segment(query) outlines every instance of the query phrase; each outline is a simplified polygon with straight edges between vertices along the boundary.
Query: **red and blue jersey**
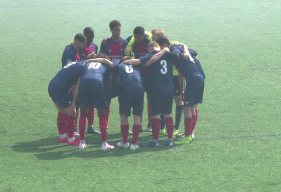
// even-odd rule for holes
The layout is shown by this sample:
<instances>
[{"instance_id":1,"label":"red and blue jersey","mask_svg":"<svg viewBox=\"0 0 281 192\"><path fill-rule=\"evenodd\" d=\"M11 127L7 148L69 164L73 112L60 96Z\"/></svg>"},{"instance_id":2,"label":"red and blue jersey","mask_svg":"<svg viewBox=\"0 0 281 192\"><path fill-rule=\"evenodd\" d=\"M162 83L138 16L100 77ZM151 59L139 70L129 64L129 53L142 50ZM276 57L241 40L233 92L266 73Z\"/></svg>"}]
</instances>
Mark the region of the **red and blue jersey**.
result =
<instances>
[{"instance_id":1,"label":"red and blue jersey","mask_svg":"<svg viewBox=\"0 0 281 192\"><path fill-rule=\"evenodd\" d=\"M72 86L76 84L84 68L84 65L85 61L82 61L78 62L71 62L64 66L56 75L51 81L53 83L57 85L61 88L66 90Z\"/></svg>"},{"instance_id":2,"label":"red and blue jersey","mask_svg":"<svg viewBox=\"0 0 281 192\"><path fill-rule=\"evenodd\" d=\"M178 59L182 60L183 59L183 55L182 54L181 58L177 58L169 56L169 53L167 53L164 55L158 60L151 65L150 66L152 77L153 83L152 81L153 87L152 93L153 92L164 92L173 91L173 69L174 61ZM158 52L152 52L140 58L139 58L142 63L146 63L153 55L157 53Z\"/></svg>"},{"instance_id":3,"label":"red and blue jersey","mask_svg":"<svg viewBox=\"0 0 281 192\"><path fill-rule=\"evenodd\" d=\"M179 62L176 62L177 69L178 67L183 74L187 82L189 82L195 80L199 78L204 78L205 75L202 68L200 63L198 59L194 60L194 62L193 62L189 59L185 59ZM180 53L181 56L183 52L183 47L180 45L176 45L171 47L171 51L176 53ZM195 63L197 62L198 64ZM196 58L195 56L194 58ZM202 73L203 71L203 75Z\"/></svg>"},{"instance_id":4,"label":"red and blue jersey","mask_svg":"<svg viewBox=\"0 0 281 192\"><path fill-rule=\"evenodd\" d=\"M113 63L119 63L122 58L124 55L124 51L128 43L127 40L120 38L120 40L116 42L111 39L113 38L110 38L106 40L106 43L102 44L101 43L100 52L101 53L108 55L110 59Z\"/></svg>"},{"instance_id":5,"label":"red and blue jersey","mask_svg":"<svg viewBox=\"0 0 281 192\"><path fill-rule=\"evenodd\" d=\"M142 73L142 67L139 65L132 65L120 64L114 63L114 69L117 73L119 76L119 82L120 86L126 85L129 84L137 84L142 85L142 76L141 71Z\"/></svg>"},{"instance_id":6,"label":"red and blue jersey","mask_svg":"<svg viewBox=\"0 0 281 192\"><path fill-rule=\"evenodd\" d=\"M78 50L75 50L72 44L68 45L67 45L64 50L63 53L61 61L62 61L62 68L69 63L72 62L80 61L80 56Z\"/></svg>"},{"instance_id":7,"label":"red and blue jersey","mask_svg":"<svg viewBox=\"0 0 281 192\"><path fill-rule=\"evenodd\" d=\"M92 53L93 53L97 54L98 50L98 46L94 43L91 43L87 48L86 46L83 50L79 50L79 52L80 58L86 60L87 56Z\"/></svg>"}]
</instances>

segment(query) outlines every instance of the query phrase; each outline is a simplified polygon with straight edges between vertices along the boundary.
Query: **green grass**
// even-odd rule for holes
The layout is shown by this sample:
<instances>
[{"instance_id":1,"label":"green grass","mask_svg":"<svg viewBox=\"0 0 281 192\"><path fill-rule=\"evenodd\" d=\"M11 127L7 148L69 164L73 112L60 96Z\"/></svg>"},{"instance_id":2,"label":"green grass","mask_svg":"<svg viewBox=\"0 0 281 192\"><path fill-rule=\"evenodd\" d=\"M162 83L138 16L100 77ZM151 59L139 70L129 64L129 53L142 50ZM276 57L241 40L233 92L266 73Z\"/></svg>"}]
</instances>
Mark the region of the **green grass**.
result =
<instances>
[{"instance_id":1,"label":"green grass","mask_svg":"<svg viewBox=\"0 0 281 192\"><path fill-rule=\"evenodd\" d=\"M281 68L279 63L281 32L281 2L276 0L265 1L261 0L245 1L240 0L162 1L128 1L57 1L26 1L13 0L0 3L1 64L0 73L0 115L1 119L0 160L0 191L280 191L281 184L280 155L280 96ZM106 152L100 151L100 136L86 135L87 148L81 152L77 148L58 144L58 135L56 127L56 110L48 95L47 88L49 82L61 67L60 59L65 46L72 42L75 34L82 31L87 26L91 26L95 31L95 41L99 46L103 37L110 36L108 24L115 18L122 23L122 37L126 39L139 24L149 31L153 28L163 28L170 39L185 43L191 48L196 50L207 77L205 84L204 102L199 107L199 118L195 133L196 139L192 144L176 146L169 148L162 146L165 137L161 137L160 147L151 149L141 148L135 151L116 149ZM114 98L110 118L108 140L113 144L121 140L118 102ZM151 139L150 133L144 132L140 134L139 144ZM144 109L144 127L146 126L147 114ZM94 125L98 127L97 116Z\"/></svg>"}]
</instances>

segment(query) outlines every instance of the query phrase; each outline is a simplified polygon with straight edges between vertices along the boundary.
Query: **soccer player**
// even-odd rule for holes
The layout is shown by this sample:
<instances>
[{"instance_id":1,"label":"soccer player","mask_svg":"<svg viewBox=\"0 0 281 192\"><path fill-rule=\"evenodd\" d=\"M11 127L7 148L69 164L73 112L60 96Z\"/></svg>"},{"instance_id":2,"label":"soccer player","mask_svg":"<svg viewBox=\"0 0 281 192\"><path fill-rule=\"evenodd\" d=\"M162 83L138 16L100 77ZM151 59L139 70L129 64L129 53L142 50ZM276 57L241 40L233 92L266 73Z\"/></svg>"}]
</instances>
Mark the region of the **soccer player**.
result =
<instances>
[{"instance_id":1,"label":"soccer player","mask_svg":"<svg viewBox=\"0 0 281 192\"><path fill-rule=\"evenodd\" d=\"M123 141L117 143L118 146L128 148L129 146L128 137L128 133L129 127L128 118L131 114L131 108L133 107L134 122L133 129L133 135L132 142L130 148L132 150L139 148L137 144L137 140L141 129L141 118L143 110L144 96L144 89L142 83L142 75L141 73L142 69L140 65L133 65L135 66L130 65L114 63L114 68L117 72L119 76L120 90L120 100L121 122L121 130ZM127 56L122 59L126 64L126 59L132 59Z\"/></svg>"},{"instance_id":2,"label":"soccer player","mask_svg":"<svg viewBox=\"0 0 281 192\"><path fill-rule=\"evenodd\" d=\"M173 146L173 141L172 143L174 124L173 119L171 115L172 111L173 97L173 76L172 74L174 61L177 58L171 58L167 55L163 55L170 49L168 48L164 48L160 52L160 47L158 43L153 41L149 43L148 48L150 53L139 59L130 60L125 62L133 65L142 64L146 63L146 66L150 66L152 74L152 78L153 90L151 93L151 99L152 131L153 140L148 143L141 145L147 147L152 147L159 146L159 140L158 142L160 127L161 127L160 118L160 113L164 113L167 128L168 138L164 145L169 146ZM186 53L182 58L187 58L189 57ZM166 42L170 43L169 38L165 37L168 41Z\"/></svg>"},{"instance_id":3,"label":"soccer player","mask_svg":"<svg viewBox=\"0 0 281 192\"><path fill-rule=\"evenodd\" d=\"M74 42L69 45L66 46L63 52L62 59L61 58L62 64L62 68L66 65L71 62L80 61L80 56L78 50L79 49L84 49L86 47L87 39L84 34L79 33L77 34L76 34L74 38Z\"/></svg>"},{"instance_id":4,"label":"soccer player","mask_svg":"<svg viewBox=\"0 0 281 192\"><path fill-rule=\"evenodd\" d=\"M114 20L109 23L110 30L112 34L112 35L109 39L105 38L105 42L102 42L100 49L100 53L103 53L107 55L113 63L120 63L120 61L124 55L124 51L126 46L127 46L127 40L123 39L120 37L121 31L121 24L118 20ZM111 94L111 98L114 98L118 96L119 86L119 78L116 72L112 71L113 75L112 89ZM108 105L107 112L107 125L108 123L109 115L110 111L110 107Z\"/></svg>"},{"instance_id":5,"label":"soccer player","mask_svg":"<svg viewBox=\"0 0 281 192\"><path fill-rule=\"evenodd\" d=\"M184 105L183 109L185 117L185 130L184 135L180 135L178 141L175 142L175 144L184 144L191 143L193 139L194 135L193 134L198 117L198 113L197 106L198 103L202 103L203 98L205 74L198 59L195 57L192 59L186 59L183 61L177 63L178 67L183 74L186 81L186 87L184 95ZM170 49L174 52L181 53L188 53L188 50L185 44L181 44L178 46L174 46Z\"/></svg>"},{"instance_id":6,"label":"soccer player","mask_svg":"<svg viewBox=\"0 0 281 192\"><path fill-rule=\"evenodd\" d=\"M69 89L77 82L83 70L84 66L84 61L79 62L73 62L69 63L62 68L50 82L48 88L49 95L54 103L57 109L58 109L57 124L60 137L59 139L59 143L63 143L67 142L67 145L79 145L79 141L74 138L74 125L76 117L75 116L76 111L74 106L74 109L71 104L72 97L69 93Z\"/></svg>"},{"instance_id":7,"label":"soccer player","mask_svg":"<svg viewBox=\"0 0 281 192\"><path fill-rule=\"evenodd\" d=\"M134 36L135 42L135 43L133 46L133 51L135 59L138 59L149 53L148 48L149 41L150 43L152 39L148 38L143 27L140 26L136 26L133 32L133 36L128 37L127 39L128 43ZM151 85L152 77L150 69L150 67L144 67L142 71L143 83L144 89L147 94L147 106L148 120L147 131L151 131L151 116L150 111L151 113L150 106L150 94L152 90Z\"/></svg>"},{"instance_id":8,"label":"soccer player","mask_svg":"<svg viewBox=\"0 0 281 192\"><path fill-rule=\"evenodd\" d=\"M98 52L98 47L94 42L93 44L94 34L94 30L90 27L86 27L83 32L87 39L87 43L85 48L83 50L79 50L81 57L81 58L86 60L88 56L89 55L93 53L97 54ZM93 127L95 112L94 107L91 103L88 108L87 115L88 125L87 132L89 133L96 134L100 134L100 132L93 128L95 127ZM77 114L78 116L78 113ZM77 128L76 129L77 131Z\"/></svg>"},{"instance_id":9,"label":"soccer player","mask_svg":"<svg viewBox=\"0 0 281 192\"><path fill-rule=\"evenodd\" d=\"M87 60L87 62L85 65L80 78L75 89L73 101L73 106L75 107L78 97L78 102L81 113L79 123L80 140L79 149L83 149L86 147L85 138L85 129L86 123L87 107L90 103L94 105L98 110L99 122L102 144L101 150L106 150L113 149L115 146L107 144L106 121L106 108L111 99L110 96L112 79L112 75L111 70L109 64L112 68L112 62L108 61L106 64L98 62L92 62L91 60ZM100 53L94 56L96 58L101 58L110 59L104 54ZM104 88L104 84L107 86ZM79 91L77 90L79 86Z\"/></svg>"}]
</instances>

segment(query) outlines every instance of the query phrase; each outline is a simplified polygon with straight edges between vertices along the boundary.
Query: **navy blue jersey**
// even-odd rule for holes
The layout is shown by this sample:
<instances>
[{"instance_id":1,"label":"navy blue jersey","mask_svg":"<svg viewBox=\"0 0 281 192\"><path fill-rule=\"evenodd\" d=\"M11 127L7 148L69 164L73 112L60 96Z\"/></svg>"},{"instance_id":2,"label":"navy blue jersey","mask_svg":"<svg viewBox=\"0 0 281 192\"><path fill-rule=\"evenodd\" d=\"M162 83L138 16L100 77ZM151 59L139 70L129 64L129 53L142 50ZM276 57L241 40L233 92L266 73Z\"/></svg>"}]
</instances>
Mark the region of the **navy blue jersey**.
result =
<instances>
[{"instance_id":1,"label":"navy blue jersey","mask_svg":"<svg viewBox=\"0 0 281 192\"><path fill-rule=\"evenodd\" d=\"M98 47L95 43L91 43L88 47L86 47L82 50L79 49L80 60L81 59L82 59L86 60L87 56L92 53L93 53L97 54L98 52Z\"/></svg>"},{"instance_id":2,"label":"navy blue jersey","mask_svg":"<svg viewBox=\"0 0 281 192\"><path fill-rule=\"evenodd\" d=\"M76 84L84 68L84 65L85 61L81 61L79 62L73 62L69 63L62 68L51 81L63 89L67 89Z\"/></svg>"},{"instance_id":3,"label":"navy blue jersey","mask_svg":"<svg viewBox=\"0 0 281 192\"><path fill-rule=\"evenodd\" d=\"M121 39L117 42L113 41L112 38L108 38L110 39L107 39L105 44L101 44L100 51L100 53L103 53L109 56L110 60L115 63L119 63L122 58L124 55L124 51L128 43L127 40L120 38Z\"/></svg>"},{"instance_id":4,"label":"navy blue jersey","mask_svg":"<svg viewBox=\"0 0 281 192\"><path fill-rule=\"evenodd\" d=\"M184 59L183 61L179 62L177 62L177 66L183 74L187 82L192 81L198 78L203 78L203 76L200 71L196 64L196 62L193 62L189 59ZM176 46L172 46L171 49L172 52L177 52L181 54L183 53L183 47L180 45Z\"/></svg>"},{"instance_id":5,"label":"navy blue jersey","mask_svg":"<svg viewBox=\"0 0 281 192\"><path fill-rule=\"evenodd\" d=\"M152 93L153 92L162 92L173 91L173 67L174 61L177 59L167 56L169 55L165 54L158 60L151 65L150 66L151 71L152 75L153 83L152 81L153 87ZM142 63L146 63L153 55L157 53L158 52L152 52L140 58L140 60ZM182 54L180 59L184 60L183 59L183 55Z\"/></svg>"},{"instance_id":6,"label":"navy blue jersey","mask_svg":"<svg viewBox=\"0 0 281 192\"><path fill-rule=\"evenodd\" d=\"M84 69L81 74L81 79L86 78L98 80L102 82L104 81L106 86L106 90L105 88L107 100L110 98L112 83L112 75L111 68L107 65L102 63L96 62L88 62L84 67Z\"/></svg>"},{"instance_id":7,"label":"navy blue jersey","mask_svg":"<svg viewBox=\"0 0 281 192\"><path fill-rule=\"evenodd\" d=\"M80 61L80 56L78 51L74 49L73 45L71 44L69 45L67 45L64 50L63 53L61 61L62 61L62 68L69 63L72 62Z\"/></svg>"},{"instance_id":8,"label":"navy blue jersey","mask_svg":"<svg viewBox=\"0 0 281 192\"><path fill-rule=\"evenodd\" d=\"M198 58L197 57L193 57L195 63L200 72L204 79L206 78L205 74L202 67L200 62Z\"/></svg>"},{"instance_id":9,"label":"navy blue jersey","mask_svg":"<svg viewBox=\"0 0 281 192\"><path fill-rule=\"evenodd\" d=\"M119 82L120 86L122 86L128 84L142 84L142 78L141 74L142 68L140 65L132 65L120 64L114 63L114 70L116 71L119 76Z\"/></svg>"}]
</instances>

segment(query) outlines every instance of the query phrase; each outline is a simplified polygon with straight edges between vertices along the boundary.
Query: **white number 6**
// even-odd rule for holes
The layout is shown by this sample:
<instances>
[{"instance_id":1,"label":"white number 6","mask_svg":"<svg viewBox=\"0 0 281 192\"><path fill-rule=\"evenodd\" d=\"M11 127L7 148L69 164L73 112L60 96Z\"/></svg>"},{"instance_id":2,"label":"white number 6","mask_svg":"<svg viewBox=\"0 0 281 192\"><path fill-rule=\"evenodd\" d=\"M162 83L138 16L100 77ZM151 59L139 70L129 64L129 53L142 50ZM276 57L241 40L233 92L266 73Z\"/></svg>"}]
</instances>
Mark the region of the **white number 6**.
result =
<instances>
[{"instance_id":1,"label":"white number 6","mask_svg":"<svg viewBox=\"0 0 281 192\"><path fill-rule=\"evenodd\" d=\"M128 73L133 73L133 69L132 65L126 65L125 67L125 71Z\"/></svg>"}]
</instances>

